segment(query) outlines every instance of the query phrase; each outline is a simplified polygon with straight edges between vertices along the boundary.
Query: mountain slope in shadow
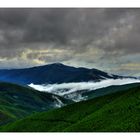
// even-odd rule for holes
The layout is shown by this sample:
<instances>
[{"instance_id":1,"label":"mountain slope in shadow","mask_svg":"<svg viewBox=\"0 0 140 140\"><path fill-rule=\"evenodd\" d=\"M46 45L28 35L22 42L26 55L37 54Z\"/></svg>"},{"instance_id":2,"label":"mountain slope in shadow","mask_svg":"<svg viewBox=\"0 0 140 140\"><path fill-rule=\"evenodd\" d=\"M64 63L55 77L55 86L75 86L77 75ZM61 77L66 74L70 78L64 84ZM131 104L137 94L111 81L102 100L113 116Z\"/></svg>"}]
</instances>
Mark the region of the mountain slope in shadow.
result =
<instances>
[{"instance_id":1,"label":"mountain slope in shadow","mask_svg":"<svg viewBox=\"0 0 140 140\"><path fill-rule=\"evenodd\" d=\"M0 83L0 125L4 124L10 121L13 121L17 119L22 118L34 112L47 111L51 109L57 108L63 106L67 104L72 103L72 101L59 96L44 92L40 92L28 87L16 85L17 84L5 83Z\"/></svg>"},{"instance_id":2,"label":"mountain slope in shadow","mask_svg":"<svg viewBox=\"0 0 140 140\"><path fill-rule=\"evenodd\" d=\"M56 63L52 64L41 66L31 68L19 69L4 70L0 70L0 81L10 82L19 84L23 84L26 85L31 83L38 84L43 84L47 83L51 84L56 83L61 83L76 82L80 82L85 81L85 82L89 81L93 81L97 82L104 79L109 78L113 79L122 78L122 76L112 75L111 75L107 73L96 69L80 68L76 68L71 66L67 66L60 63Z\"/></svg>"}]
</instances>

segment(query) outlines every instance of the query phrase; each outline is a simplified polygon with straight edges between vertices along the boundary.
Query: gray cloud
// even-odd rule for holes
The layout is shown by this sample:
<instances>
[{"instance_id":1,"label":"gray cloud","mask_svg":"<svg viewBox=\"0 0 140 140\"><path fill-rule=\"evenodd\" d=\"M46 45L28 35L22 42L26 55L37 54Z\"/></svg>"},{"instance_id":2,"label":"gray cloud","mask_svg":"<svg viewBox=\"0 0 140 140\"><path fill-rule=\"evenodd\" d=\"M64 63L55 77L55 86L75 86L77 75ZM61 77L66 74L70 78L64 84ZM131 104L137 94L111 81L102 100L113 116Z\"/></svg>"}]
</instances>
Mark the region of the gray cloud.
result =
<instances>
[{"instance_id":1,"label":"gray cloud","mask_svg":"<svg viewBox=\"0 0 140 140\"><path fill-rule=\"evenodd\" d=\"M140 51L139 43L140 45L140 9L93 9L89 8L85 9L79 8L81 9L67 9L61 8L57 9L53 8L39 9L2 9L1 7L0 12L0 67L20 67L22 64L22 67L31 66L48 63L58 62L58 61L73 65L80 66L94 67L113 72L117 72L123 75L124 71L124 65L126 73L134 74L139 73L139 69L136 68L135 70L129 69L128 66L126 71L126 64L131 63L136 63L140 57L139 55Z\"/></svg>"}]
</instances>

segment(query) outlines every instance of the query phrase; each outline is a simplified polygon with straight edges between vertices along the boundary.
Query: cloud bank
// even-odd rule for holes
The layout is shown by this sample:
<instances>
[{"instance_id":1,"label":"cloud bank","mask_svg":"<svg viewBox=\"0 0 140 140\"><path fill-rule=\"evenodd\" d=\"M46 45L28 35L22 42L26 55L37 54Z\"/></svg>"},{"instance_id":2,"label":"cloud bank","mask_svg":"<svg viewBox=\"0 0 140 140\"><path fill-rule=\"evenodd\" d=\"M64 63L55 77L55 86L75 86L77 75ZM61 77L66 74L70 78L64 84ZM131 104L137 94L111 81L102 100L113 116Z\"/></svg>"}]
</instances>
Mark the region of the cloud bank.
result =
<instances>
[{"instance_id":1,"label":"cloud bank","mask_svg":"<svg viewBox=\"0 0 140 140\"><path fill-rule=\"evenodd\" d=\"M67 9L63 8L42 8L30 9L26 8L18 9L5 9L1 8L0 11L0 68L15 68L28 67L45 64L57 62L61 62L65 64L76 66L83 66L102 69L102 70L113 73L118 73L122 75L139 75L140 67L140 62L139 64L140 56L140 41L139 37L140 33L140 9L106 9L98 8L100 9L92 8L71 8Z\"/></svg>"},{"instance_id":2,"label":"cloud bank","mask_svg":"<svg viewBox=\"0 0 140 140\"><path fill-rule=\"evenodd\" d=\"M55 84L41 85L36 85L32 83L27 86L29 86L39 91L43 91L52 93L62 96L75 92L76 92L84 90L88 90L89 91L98 89L114 85L122 85L134 83L140 83L140 80L136 79L128 78L124 78L126 79L111 79L103 80L100 82L86 82L70 83Z\"/></svg>"}]
</instances>

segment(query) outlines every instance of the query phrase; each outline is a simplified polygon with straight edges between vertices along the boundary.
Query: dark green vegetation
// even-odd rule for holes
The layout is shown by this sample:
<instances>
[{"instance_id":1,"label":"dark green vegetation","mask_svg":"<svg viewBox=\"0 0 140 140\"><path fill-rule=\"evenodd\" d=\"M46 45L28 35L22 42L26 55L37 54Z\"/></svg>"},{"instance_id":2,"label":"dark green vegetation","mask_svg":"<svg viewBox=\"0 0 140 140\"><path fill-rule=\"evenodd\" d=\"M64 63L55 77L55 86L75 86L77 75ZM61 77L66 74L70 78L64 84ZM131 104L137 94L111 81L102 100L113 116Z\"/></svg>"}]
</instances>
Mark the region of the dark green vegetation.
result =
<instances>
[{"instance_id":1,"label":"dark green vegetation","mask_svg":"<svg viewBox=\"0 0 140 140\"><path fill-rule=\"evenodd\" d=\"M34 112L47 111L49 110L57 107L57 105L67 104L71 103L71 101L58 96L53 94L40 92L35 90L31 88L21 86L9 83L0 83L0 125L13 121L18 120L16 119L22 118ZM58 102L59 99L62 103Z\"/></svg>"},{"instance_id":2,"label":"dark green vegetation","mask_svg":"<svg viewBox=\"0 0 140 140\"><path fill-rule=\"evenodd\" d=\"M84 98L86 95L87 99L87 100L102 96L113 93L120 91L126 90L131 88L136 87L140 84L138 83L133 83L133 84L119 85L115 85L103 88L91 91L87 92L83 92L82 95Z\"/></svg>"},{"instance_id":3,"label":"dark green vegetation","mask_svg":"<svg viewBox=\"0 0 140 140\"><path fill-rule=\"evenodd\" d=\"M46 112L32 114L32 115L25 118L17 121L13 123L0 127L0 131L12 131L18 132L16 131L33 132L38 131L45 132L50 132L48 131L55 132L97 132L95 131L102 132L106 132L119 131L123 132L124 131L128 132L130 131L135 132L140 131L140 85L137 85L137 86L130 89L117 92L113 94L106 95L89 100L69 105L62 108L53 110Z\"/></svg>"}]
</instances>

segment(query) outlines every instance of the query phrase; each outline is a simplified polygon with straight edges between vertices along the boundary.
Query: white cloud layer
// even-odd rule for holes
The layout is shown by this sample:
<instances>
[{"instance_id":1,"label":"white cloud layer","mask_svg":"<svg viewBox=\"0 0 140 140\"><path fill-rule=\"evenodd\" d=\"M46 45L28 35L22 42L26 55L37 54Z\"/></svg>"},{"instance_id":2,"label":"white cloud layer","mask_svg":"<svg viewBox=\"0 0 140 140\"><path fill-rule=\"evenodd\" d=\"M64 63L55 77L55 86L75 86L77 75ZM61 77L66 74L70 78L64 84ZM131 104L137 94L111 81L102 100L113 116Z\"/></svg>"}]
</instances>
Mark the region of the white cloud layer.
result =
<instances>
[{"instance_id":1,"label":"white cloud layer","mask_svg":"<svg viewBox=\"0 0 140 140\"><path fill-rule=\"evenodd\" d=\"M76 82L68 83L56 84L40 85L36 85L32 83L27 86L29 86L39 91L43 91L53 93L61 96L72 93L77 91L86 90L94 90L106 87L113 85L122 85L134 83L140 83L140 80L138 79L126 78L124 79L110 79L104 80L100 82L82 82L74 83Z\"/></svg>"}]
</instances>

